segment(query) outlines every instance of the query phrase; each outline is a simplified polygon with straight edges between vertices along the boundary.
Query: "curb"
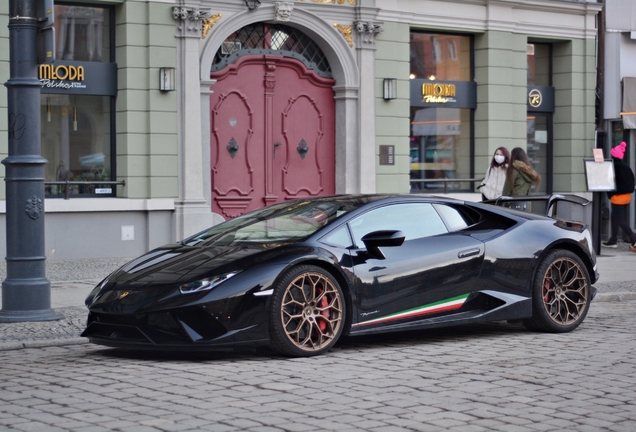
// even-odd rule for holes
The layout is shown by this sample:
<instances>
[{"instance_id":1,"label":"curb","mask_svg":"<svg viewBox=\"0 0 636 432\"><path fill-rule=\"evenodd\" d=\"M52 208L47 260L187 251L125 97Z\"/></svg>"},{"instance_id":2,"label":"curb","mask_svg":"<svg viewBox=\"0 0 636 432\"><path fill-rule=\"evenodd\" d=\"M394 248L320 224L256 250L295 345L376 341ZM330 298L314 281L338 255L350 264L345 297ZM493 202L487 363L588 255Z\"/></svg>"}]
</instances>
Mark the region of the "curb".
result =
<instances>
[{"instance_id":1,"label":"curb","mask_svg":"<svg viewBox=\"0 0 636 432\"><path fill-rule=\"evenodd\" d=\"M611 293L597 293L593 301L596 302L620 302L632 300L636 300L636 292L615 292Z\"/></svg>"}]
</instances>

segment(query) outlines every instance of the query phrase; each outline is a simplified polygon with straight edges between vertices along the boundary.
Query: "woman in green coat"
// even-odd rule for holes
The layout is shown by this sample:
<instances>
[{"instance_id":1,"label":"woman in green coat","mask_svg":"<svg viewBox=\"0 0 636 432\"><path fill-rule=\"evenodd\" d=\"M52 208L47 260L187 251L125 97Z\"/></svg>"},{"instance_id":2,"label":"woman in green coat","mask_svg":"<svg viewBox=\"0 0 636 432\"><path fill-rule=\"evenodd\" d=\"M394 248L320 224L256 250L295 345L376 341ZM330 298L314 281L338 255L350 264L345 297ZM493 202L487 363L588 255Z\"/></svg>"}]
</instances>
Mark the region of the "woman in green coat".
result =
<instances>
[{"instance_id":1,"label":"woman in green coat","mask_svg":"<svg viewBox=\"0 0 636 432\"><path fill-rule=\"evenodd\" d=\"M503 189L502 195L515 197L518 196L525 196L529 195L532 185L536 183L537 190L540 183L541 177L533 168L529 160L525 151L521 148L517 147L512 150L511 154L510 163L507 170L507 175L506 182ZM527 206L526 202L517 202L510 206L520 210L526 210Z\"/></svg>"}]
</instances>

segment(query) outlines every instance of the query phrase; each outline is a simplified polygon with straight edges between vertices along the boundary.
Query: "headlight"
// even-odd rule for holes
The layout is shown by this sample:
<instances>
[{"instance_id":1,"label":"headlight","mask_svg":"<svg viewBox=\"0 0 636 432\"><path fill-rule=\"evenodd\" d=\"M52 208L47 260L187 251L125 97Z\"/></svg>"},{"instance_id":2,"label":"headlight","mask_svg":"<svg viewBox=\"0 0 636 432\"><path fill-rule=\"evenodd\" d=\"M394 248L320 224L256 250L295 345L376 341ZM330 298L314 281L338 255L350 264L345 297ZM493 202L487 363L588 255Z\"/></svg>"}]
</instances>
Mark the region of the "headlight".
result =
<instances>
[{"instance_id":1,"label":"headlight","mask_svg":"<svg viewBox=\"0 0 636 432\"><path fill-rule=\"evenodd\" d=\"M179 289L182 294L186 294L198 292L211 290L218 285L232 277L241 271L236 271L228 273L208 278L196 281L181 285Z\"/></svg>"}]
</instances>

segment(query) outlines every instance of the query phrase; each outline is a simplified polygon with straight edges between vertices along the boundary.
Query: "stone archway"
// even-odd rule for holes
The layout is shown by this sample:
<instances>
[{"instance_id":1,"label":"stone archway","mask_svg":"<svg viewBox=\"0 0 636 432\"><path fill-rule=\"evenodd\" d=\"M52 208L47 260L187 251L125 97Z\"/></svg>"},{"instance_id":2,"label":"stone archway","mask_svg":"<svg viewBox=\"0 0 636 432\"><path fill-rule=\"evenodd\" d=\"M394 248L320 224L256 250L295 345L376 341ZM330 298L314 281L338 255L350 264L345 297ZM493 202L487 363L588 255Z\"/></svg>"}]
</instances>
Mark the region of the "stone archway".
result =
<instances>
[{"instance_id":1,"label":"stone archway","mask_svg":"<svg viewBox=\"0 0 636 432\"><path fill-rule=\"evenodd\" d=\"M254 22L276 20L275 3L261 4L257 10L235 13L231 12L212 27L203 44L201 44L201 27L203 19L210 15L210 11L203 14L195 7L174 7L174 17L177 21L177 103L178 117L179 183L178 198L175 202L175 238L179 239L219 222L223 217L210 211L211 196L210 189L210 95L213 90L214 81L210 79L210 66L216 52L226 38L236 30ZM336 82L334 86L336 122L335 129L335 147L336 161L335 187L336 193L375 192L375 130L373 49L368 49L368 23L357 22L354 27L357 46L352 47L339 31L334 28L333 23L305 10L305 6L311 10L311 4L296 3L288 24L299 29L310 36L320 47L328 58ZM365 82L365 93L360 92L361 79ZM365 71L360 69L359 64L367 65ZM373 36L379 31L373 27ZM199 104L191 103L198 98Z\"/></svg>"},{"instance_id":2,"label":"stone archway","mask_svg":"<svg viewBox=\"0 0 636 432\"><path fill-rule=\"evenodd\" d=\"M296 28L310 36L323 51L329 62L335 84L333 88L335 95L335 129L336 178L335 193L351 193L360 192L360 168L361 152L358 126L359 112L359 71L354 51L333 25L306 11L296 8L292 12L290 21L285 23ZM210 79L210 67L216 52L229 35L239 29L256 22L271 21L275 15L274 5L263 4L255 11L236 14L226 21L222 20L214 26L207 38L201 53L200 72L202 98L201 113L210 112L208 92L214 91L213 83ZM202 118L202 131L210 131L209 118ZM203 158L209 160L209 155L204 154ZM211 184L209 176L204 180ZM203 143L203 148L210 148ZM210 202L211 196L205 197Z\"/></svg>"}]
</instances>

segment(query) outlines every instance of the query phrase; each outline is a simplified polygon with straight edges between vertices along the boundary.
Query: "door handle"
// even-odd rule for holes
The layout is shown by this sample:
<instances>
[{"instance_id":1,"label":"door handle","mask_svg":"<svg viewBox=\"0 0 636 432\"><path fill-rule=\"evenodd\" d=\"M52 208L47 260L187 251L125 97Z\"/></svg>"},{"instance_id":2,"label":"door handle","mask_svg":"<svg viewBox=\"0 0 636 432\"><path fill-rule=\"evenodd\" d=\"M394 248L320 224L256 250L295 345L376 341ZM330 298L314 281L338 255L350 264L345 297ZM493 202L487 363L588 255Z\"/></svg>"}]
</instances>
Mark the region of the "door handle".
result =
<instances>
[{"instance_id":1,"label":"door handle","mask_svg":"<svg viewBox=\"0 0 636 432\"><path fill-rule=\"evenodd\" d=\"M235 157L236 153L239 149L239 146L233 136L226 147L232 159Z\"/></svg>"},{"instance_id":2,"label":"door handle","mask_svg":"<svg viewBox=\"0 0 636 432\"><path fill-rule=\"evenodd\" d=\"M296 149L302 159L304 159L309 149L305 140L303 139L301 139L297 148Z\"/></svg>"},{"instance_id":3,"label":"door handle","mask_svg":"<svg viewBox=\"0 0 636 432\"><path fill-rule=\"evenodd\" d=\"M472 256L478 255L480 252L480 248L473 248L468 250L460 251L458 254L458 258L466 258Z\"/></svg>"}]
</instances>

